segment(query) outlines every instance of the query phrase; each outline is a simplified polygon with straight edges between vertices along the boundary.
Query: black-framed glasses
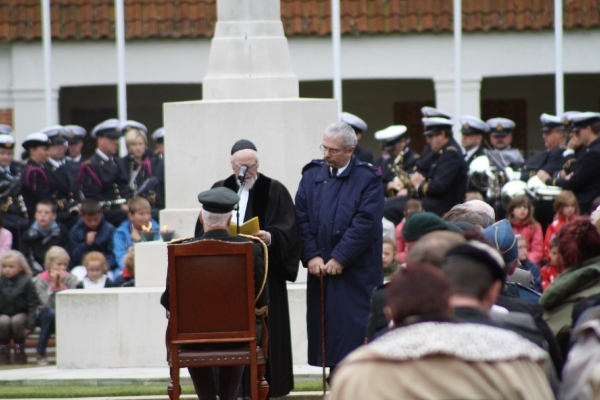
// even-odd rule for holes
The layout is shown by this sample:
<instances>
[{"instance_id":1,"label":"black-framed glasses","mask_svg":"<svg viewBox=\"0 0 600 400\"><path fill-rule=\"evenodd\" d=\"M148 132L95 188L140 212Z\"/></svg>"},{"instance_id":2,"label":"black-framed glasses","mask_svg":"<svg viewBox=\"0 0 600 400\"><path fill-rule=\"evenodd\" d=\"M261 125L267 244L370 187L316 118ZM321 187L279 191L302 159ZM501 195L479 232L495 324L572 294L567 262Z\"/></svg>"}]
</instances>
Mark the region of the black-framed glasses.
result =
<instances>
[{"instance_id":1,"label":"black-framed glasses","mask_svg":"<svg viewBox=\"0 0 600 400\"><path fill-rule=\"evenodd\" d=\"M342 149L329 148L323 145L323 144L318 148L324 153L329 152L331 155L335 155L341 152L346 149L346 147Z\"/></svg>"}]
</instances>

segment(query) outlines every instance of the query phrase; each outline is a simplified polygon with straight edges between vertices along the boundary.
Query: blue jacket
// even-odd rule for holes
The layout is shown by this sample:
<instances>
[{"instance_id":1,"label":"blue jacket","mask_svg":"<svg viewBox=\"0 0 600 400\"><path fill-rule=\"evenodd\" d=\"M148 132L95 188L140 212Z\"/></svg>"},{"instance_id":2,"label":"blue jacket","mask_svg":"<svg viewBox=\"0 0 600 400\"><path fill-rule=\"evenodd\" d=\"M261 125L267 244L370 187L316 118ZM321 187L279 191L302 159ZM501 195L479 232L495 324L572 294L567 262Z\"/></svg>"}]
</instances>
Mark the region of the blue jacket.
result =
<instances>
[{"instance_id":1,"label":"blue jacket","mask_svg":"<svg viewBox=\"0 0 600 400\"><path fill-rule=\"evenodd\" d=\"M534 288L538 293L542 293L541 280L541 273L539 265L534 263L528 259L524 260L526 261L521 261L522 270L523 269L531 273L533 280Z\"/></svg>"},{"instance_id":2,"label":"blue jacket","mask_svg":"<svg viewBox=\"0 0 600 400\"><path fill-rule=\"evenodd\" d=\"M82 259L88 252L97 251L103 254L106 258L106 265L112 271L116 266L113 251L113 237L115 233L115 227L103 218L96 231L96 237L91 246L86 243L86 234L90 231L83 222L83 220L79 220L73 227L70 232L70 238L71 260L73 266L81 265Z\"/></svg>"},{"instance_id":3,"label":"blue jacket","mask_svg":"<svg viewBox=\"0 0 600 400\"><path fill-rule=\"evenodd\" d=\"M124 268L123 259L129 248L133 245L133 241L131 237L131 222L129 219L120 224L114 235L114 253L116 264L116 268L113 272L113 276L115 277L119 276L123 268ZM149 229L157 232L154 240L158 240L160 236L159 231L159 226L158 222L151 218L152 227Z\"/></svg>"},{"instance_id":4,"label":"blue jacket","mask_svg":"<svg viewBox=\"0 0 600 400\"><path fill-rule=\"evenodd\" d=\"M331 177L329 168L323 160L314 160L303 168L303 176L296 195L295 205L303 244L302 262L306 268L310 259L319 255L326 264L333 257L345 267L341 275L325 277L326 362L328 366L336 365L349 353L363 343L366 332L372 290L383 283L382 252L382 226L384 195L381 189L381 175L368 164L359 161L353 156L347 168L338 177ZM321 365L321 328L320 279L309 273L307 287L308 363L315 366Z\"/></svg>"}]
</instances>

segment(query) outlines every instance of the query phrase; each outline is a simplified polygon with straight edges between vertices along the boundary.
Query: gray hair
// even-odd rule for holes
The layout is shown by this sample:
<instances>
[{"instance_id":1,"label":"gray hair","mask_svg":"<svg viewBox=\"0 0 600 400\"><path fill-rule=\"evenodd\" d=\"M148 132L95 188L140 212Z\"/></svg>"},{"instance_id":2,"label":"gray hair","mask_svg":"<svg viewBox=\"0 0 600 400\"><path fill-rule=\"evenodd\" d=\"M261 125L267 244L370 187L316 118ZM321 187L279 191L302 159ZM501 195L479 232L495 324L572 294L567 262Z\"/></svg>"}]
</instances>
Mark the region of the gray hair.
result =
<instances>
[{"instance_id":1,"label":"gray hair","mask_svg":"<svg viewBox=\"0 0 600 400\"><path fill-rule=\"evenodd\" d=\"M226 226L228 218L231 216L231 213L215 213L207 211L204 209L201 210L204 226L212 227L219 226Z\"/></svg>"},{"instance_id":2,"label":"gray hair","mask_svg":"<svg viewBox=\"0 0 600 400\"><path fill-rule=\"evenodd\" d=\"M259 162L259 156L258 152L252 149L246 149L242 150L239 151L242 151L247 150L253 152L255 157L255 161L258 162ZM230 161L233 165L234 161L234 156L239 152L236 152L230 156Z\"/></svg>"},{"instance_id":3,"label":"gray hair","mask_svg":"<svg viewBox=\"0 0 600 400\"><path fill-rule=\"evenodd\" d=\"M443 215L442 219L448 222L467 222L483 229L487 228L494 223L494 220L485 212L473 208L464 203L455 206Z\"/></svg>"},{"instance_id":4,"label":"gray hair","mask_svg":"<svg viewBox=\"0 0 600 400\"><path fill-rule=\"evenodd\" d=\"M492 206L481 200L471 200L464 203L462 204L464 205L473 209L473 210L485 213L492 219L492 221L495 221L495 212Z\"/></svg>"},{"instance_id":5,"label":"gray hair","mask_svg":"<svg viewBox=\"0 0 600 400\"><path fill-rule=\"evenodd\" d=\"M331 139L342 139L344 147L356 146L357 142L356 134L354 130L351 126L344 122L337 122L332 124L331 124L325 129L324 136Z\"/></svg>"}]
</instances>

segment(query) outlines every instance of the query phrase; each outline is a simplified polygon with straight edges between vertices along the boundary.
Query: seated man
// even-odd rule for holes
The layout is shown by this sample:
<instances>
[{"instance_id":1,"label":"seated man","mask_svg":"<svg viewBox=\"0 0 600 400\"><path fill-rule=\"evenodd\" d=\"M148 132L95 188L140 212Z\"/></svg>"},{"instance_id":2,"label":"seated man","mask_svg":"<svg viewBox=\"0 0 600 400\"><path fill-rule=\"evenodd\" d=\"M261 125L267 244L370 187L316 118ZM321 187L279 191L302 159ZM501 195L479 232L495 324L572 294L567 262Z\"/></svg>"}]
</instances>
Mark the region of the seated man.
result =
<instances>
[{"instance_id":1,"label":"seated man","mask_svg":"<svg viewBox=\"0 0 600 400\"><path fill-rule=\"evenodd\" d=\"M225 187L218 187L198 194L198 199L202 206L200 218L204 228L204 233L198 240L213 239L223 241L241 243L250 242L250 240L242 237L229 236L228 230L232 216L231 212L240 199L236 193ZM199 368L188 368L197 394L200 400L209 399L215 399L217 395L222 400L236 399L244 367L240 366L233 367L221 367L215 369L211 367ZM255 296L260 292L264 278L265 270L262 248L259 243L254 243L254 260ZM166 309L170 310L169 280L167 276L167 287L161 298L161 303ZM265 285L264 290L256 303L255 307L260 308L268 304L268 289ZM217 345L204 345L201 349L215 349ZM218 377L214 375L215 370L219 372ZM257 325L257 335L261 331ZM223 345L228 348L233 345Z\"/></svg>"}]
</instances>

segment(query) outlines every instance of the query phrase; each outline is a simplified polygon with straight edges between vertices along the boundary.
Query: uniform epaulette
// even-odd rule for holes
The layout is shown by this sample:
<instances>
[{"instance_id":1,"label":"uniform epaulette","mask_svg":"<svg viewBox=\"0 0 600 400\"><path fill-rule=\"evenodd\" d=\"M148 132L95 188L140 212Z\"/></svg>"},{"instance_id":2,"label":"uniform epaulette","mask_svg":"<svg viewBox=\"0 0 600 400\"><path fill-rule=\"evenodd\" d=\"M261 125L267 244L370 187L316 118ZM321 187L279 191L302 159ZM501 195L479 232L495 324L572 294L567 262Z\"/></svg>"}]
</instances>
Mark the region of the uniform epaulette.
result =
<instances>
[{"instance_id":1,"label":"uniform epaulette","mask_svg":"<svg viewBox=\"0 0 600 400\"><path fill-rule=\"evenodd\" d=\"M88 159L88 160L83 161L82 163L87 165L91 164L91 160Z\"/></svg>"},{"instance_id":2,"label":"uniform epaulette","mask_svg":"<svg viewBox=\"0 0 600 400\"><path fill-rule=\"evenodd\" d=\"M448 146L446 149L446 150L458 152L458 149L456 147L452 146Z\"/></svg>"},{"instance_id":3,"label":"uniform epaulette","mask_svg":"<svg viewBox=\"0 0 600 400\"><path fill-rule=\"evenodd\" d=\"M312 161L305 165L302 169L302 173L303 173L307 170L314 167L321 167L325 162L324 160L320 159L313 159Z\"/></svg>"}]
</instances>

